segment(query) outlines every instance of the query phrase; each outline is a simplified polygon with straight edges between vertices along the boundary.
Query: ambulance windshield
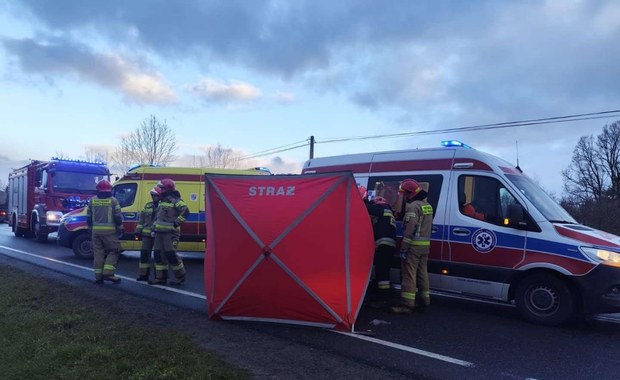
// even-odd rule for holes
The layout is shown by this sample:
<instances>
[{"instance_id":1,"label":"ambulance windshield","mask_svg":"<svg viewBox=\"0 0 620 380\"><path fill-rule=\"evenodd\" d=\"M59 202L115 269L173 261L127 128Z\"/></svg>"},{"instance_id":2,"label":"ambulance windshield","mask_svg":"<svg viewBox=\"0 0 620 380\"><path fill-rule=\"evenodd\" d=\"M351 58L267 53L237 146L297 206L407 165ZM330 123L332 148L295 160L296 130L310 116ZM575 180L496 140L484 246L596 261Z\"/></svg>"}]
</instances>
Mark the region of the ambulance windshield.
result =
<instances>
[{"instance_id":1,"label":"ambulance windshield","mask_svg":"<svg viewBox=\"0 0 620 380\"><path fill-rule=\"evenodd\" d=\"M559 205L540 187L525 175L519 175L507 174L506 176L512 183L534 206L548 221L568 223L578 223L568 212Z\"/></svg>"}]
</instances>

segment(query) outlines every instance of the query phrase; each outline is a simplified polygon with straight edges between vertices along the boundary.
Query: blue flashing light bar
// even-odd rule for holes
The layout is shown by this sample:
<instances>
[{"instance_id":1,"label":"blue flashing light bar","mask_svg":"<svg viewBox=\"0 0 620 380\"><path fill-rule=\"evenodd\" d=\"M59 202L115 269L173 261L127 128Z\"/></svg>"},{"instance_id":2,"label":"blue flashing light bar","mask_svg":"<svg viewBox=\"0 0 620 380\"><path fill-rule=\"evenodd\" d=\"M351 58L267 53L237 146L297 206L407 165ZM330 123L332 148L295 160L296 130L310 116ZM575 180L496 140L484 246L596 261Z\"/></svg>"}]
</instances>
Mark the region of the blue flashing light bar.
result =
<instances>
[{"instance_id":1,"label":"blue flashing light bar","mask_svg":"<svg viewBox=\"0 0 620 380\"><path fill-rule=\"evenodd\" d=\"M469 145L465 144L460 141L456 140L443 140L445 141L441 141L441 145L445 147L456 147L471 148Z\"/></svg>"},{"instance_id":2,"label":"blue flashing light bar","mask_svg":"<svg viewBox=\"0 0 620 380\"><path fill-rule=\"evenodd\" d=\"M85 160L69 159L64 158L52 157L51 160L58 161L70 162L79 163L83 163L99 165L105 165L105 163L100 161L89 161Z\"/></svg>"}]
</instances>

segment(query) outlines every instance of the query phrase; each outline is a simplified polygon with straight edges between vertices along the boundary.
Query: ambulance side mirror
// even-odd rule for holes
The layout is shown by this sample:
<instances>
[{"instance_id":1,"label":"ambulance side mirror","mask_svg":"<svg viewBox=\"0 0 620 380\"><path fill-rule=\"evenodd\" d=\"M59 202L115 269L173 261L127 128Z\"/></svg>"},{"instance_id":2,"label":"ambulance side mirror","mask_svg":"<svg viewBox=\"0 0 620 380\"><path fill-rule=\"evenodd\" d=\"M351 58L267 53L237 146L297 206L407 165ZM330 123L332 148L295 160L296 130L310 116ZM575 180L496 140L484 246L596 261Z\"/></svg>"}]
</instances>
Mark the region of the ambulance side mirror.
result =
<instances>
[{"instance_id":1,"label":"ambulance side mirror","mask_svg":"<svg viewBox=\"0 0 620 380\"><path fill-rule=\"evenodd\" d=\"M515 228L520 229L527 229L527 222L525 221L524 210L520 204L516 203L508 204L508 218L504 220L504 225Z\"/></svg>"}]
</instances>

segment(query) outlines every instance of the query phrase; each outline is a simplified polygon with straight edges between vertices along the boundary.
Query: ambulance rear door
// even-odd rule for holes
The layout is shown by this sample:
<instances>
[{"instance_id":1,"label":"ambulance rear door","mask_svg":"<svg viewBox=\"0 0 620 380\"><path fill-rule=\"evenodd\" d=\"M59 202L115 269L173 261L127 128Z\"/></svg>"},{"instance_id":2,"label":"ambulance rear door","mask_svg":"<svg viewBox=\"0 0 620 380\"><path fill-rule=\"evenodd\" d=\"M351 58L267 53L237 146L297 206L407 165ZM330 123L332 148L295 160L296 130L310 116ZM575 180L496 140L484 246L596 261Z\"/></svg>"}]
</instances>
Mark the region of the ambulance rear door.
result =
<instances>
[{"instance_id":1,"label":"ambulance rear door","mask_svg":"<svg viewBox=\"0 0 620 380\"><path fill-rule=\"evenodd\" d=\"M443 249L445 216L445 208L440 205L446 203L442 200L447 196L442 191L443 184L447 181L448 172L445 174L439 172L433 173L409 173L389 174L371 173L368 182L368 187L369 193L375 196L380 196L386 199L393 208L395 212L397 227L397 245L399 246L402 239L403 228L402 227L402 222L404 214L404 203L398 192L401 181L408 178L412 178L419 182L422 187L429 192L428 201L432 206L434 211L431 246L428 264L428 270L431 286L433 288L440 288L442 280L441 277L441 268L443 268L443 261L447 259L442 254ZM392 267L396 269L400 269L400 259L397 247L392 263Z\"/></svg>"}]
</instances>

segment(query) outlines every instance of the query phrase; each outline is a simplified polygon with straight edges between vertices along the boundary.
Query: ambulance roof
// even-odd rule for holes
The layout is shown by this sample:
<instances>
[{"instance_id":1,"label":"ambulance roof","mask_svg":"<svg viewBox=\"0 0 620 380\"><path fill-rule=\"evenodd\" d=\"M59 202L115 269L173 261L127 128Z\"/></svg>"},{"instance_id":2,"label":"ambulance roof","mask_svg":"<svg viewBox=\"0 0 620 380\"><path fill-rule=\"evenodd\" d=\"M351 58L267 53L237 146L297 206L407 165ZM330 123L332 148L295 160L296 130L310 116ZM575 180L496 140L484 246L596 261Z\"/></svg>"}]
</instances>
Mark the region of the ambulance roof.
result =
<instances>
[{"instance_id":1,"label":"ambulance roof","mask_svg":"<svg viewBox=\"0 0 620 380\"><path fill-rule=\"evenodd\" d=\"M306 161L303 168L303 173L310 173L315 172L317 168L324 168L330 171L351 170L355 172L363 172L368 170L365 166L368 164L375 166L380 163L421 161L442 163L450 162L450 166L440 165L428 165L431 167L450 169L455 162L464 163L469 160L478 163L473 169L478 169L484 167L488 170L500 170L506 172L511 172L516 170L514 165L498 157L477 150L469 147L451 146L446 147L415 149L388 151L373 152L343 155L317 158ZM325 170L318 170L321 172L327 171Z\"/></svg>"}]
</instances>

